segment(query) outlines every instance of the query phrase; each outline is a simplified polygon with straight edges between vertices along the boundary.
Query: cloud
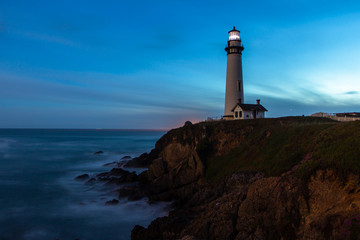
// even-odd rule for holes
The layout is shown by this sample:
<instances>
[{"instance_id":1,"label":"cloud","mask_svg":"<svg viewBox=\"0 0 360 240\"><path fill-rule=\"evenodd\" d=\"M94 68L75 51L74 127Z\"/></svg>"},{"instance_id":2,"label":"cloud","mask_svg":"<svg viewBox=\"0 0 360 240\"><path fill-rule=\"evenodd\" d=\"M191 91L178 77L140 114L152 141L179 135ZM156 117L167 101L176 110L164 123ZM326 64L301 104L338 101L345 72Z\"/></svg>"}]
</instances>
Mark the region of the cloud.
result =
<instances>
[{"instance_id":1,"label":"cloud","mask_svg":"<svg viewBox=\"0 0 360 240\"><path fill-rule=\"evenodd\" d=\"M269 96L261 96L261 103L264 107L268 109L268 112L266 113L266 117L272 117L293 116L310 115L317 112L325 112L329 113L342 112L353 112L360 108L360 104L357 102L353 102L352 104L342 105L338 105L324 104L320 102L309 104L305 102L297 101L294 99L286 99L286 100L273 97ZM253 100L256 99L255 96L251 96Z\"/></svg>"},{"instance_id":2,"label":"cloud","mask_svg":"<svg viewBox=\"0 0 360 240\"><path fill-rule=\"evenodd\" d=\"M348 95L352 95L359 94L360 92L356 91L347 91L349 92L344 92L344 94Z\"/></svg>"},{"instance_id":3,"label":"cloud","mask_svg":"<svg viewBox=\"0 0 360 240\"><path fill-rule=\"evenodd\" d=\"M2 87L0 91L2 108L0 115L8 111L8 116L0 121L0 126L10 126L17 127L22 125L20 119L29 119L27 127L33 127L74 127L79 126L93 128L97 127L126 128L169 128L182 125L187 119L194 122L222 114L223 100L220 99L222 106L218 106L219 99L212 90L208 96L205 89L194 88L189 92L187 85L175 85L171 84L166 86L163 82L154 82L149 77L149 82L144 82L139 89L140 76L127 76L98 73L61 73L60 80L55 74L50 72L32 76L15 73L0 73L0 80Z\"/></svg>"},{"instance_id":4,"label":"cloud","mask_svg":"<svg viewBox=\"0 0 360 240\"><path fill-rule=\"evenodd\" d=\"M67 79L60 81L54 81L54 75L50 73L45 76L37 76L33 77L8 74L2 73L2 87L0 93L4 98L16 100L21 104L25 104L31 107L44 106L63 107L67 106L73 108L98 108L123 110L127 114L141 112L150 114L150 115L174 112L174 108L180 114L183 112L216 112L218 99L212 95L203 95L198 93L199 89L195 89L189 92L186 86L178 85L174 88L150 80L148 84L142 83L143 88L139 88L138 84L141 79L128 77L127 79L120 75L94 74L93 79L89 79L87 74L75 74L67 73ZM87 80L87 85L78 79ZM201 98L207 99L207 101L200 101Z\"/></svg>"}]
</instances>

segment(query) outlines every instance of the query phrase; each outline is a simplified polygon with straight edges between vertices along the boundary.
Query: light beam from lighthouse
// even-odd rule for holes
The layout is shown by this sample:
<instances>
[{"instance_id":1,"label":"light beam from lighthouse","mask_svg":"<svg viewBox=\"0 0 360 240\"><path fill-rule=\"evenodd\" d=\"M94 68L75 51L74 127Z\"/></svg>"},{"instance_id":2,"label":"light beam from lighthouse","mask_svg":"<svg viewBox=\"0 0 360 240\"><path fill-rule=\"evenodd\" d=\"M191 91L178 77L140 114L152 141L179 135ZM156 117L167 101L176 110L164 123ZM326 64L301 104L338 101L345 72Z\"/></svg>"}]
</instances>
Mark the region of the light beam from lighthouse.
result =
<instances>
[{"instance_id":1,"label":"light beam from lighthouse","mask_svg":"<svg viewBox=\"0 0 360 240\"><path fill-rule=\"evenodd\" d=\"M233 116L232 110L236 105L238 103L244 103L243 79L242 66L242 52L244 49L243 45L241 45L240 32L233 27L233 29L227 33L229 33L229 38L225 50L227 53L227 63L226 82L225 105L224 118L228 117L232 118Z\"/></svg>"}]
</instances>

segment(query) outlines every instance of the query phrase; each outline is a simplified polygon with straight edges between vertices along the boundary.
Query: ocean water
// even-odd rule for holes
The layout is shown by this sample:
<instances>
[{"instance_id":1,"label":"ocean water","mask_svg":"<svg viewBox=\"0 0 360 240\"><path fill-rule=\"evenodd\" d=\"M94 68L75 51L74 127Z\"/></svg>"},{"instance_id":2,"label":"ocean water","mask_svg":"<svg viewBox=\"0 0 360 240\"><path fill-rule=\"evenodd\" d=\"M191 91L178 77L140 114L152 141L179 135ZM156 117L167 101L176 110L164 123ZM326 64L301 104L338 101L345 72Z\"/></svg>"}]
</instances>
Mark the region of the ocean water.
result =
<instances>
[{"instance_id":1,"label":"ocean water","mask_svg":"<svg viewBox=\"0 0 360 240\"><path fill-rule=\"evenodd\" d=\"M168 204L160 203L149 205L145 199L133 202L122 200L116 205L106 206L105 202L117 197L114 186L106 186L101 183L97 183L93 185L73 179L77 176L86 173L92 175L110 170L113 166L103 166L107 163L118 161L124 156L129 155L134 157L151 150L156 142L164 133L160 131L95 130L50 130L28 129L0 129L0 240L15 239L27 240L58 239L62 240L73 239L115 240L130 239L130 231L136 224L147 226L154 218L166 215L168 211ZM94 155L94 153L101 150L104 154Z\"/></svg>"}]
</instances>

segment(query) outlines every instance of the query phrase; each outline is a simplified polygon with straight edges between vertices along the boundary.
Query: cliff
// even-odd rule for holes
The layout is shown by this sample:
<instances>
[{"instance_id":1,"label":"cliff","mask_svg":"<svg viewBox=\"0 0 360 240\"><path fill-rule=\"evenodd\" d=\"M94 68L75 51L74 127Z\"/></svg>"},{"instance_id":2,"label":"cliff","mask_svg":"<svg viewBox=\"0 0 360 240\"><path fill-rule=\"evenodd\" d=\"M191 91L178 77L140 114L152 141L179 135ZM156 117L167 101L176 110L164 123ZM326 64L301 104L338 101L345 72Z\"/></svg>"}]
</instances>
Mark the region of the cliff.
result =
<instances>
[{"instance_id":1,"label":"cliff","mask_svg":"<svg viewBox=\"0 0 360 240\"><path fill-rule=\"evenodd\" d=\"M147 162L151 162L149 169L139 176L141 188L151 200L175 200L174 209L168 216L154 220L147 228L136 226L132 232L132 239L354 239L358 239L360 232L360 122L340 123L321 118L301 117L288 118L206 122L171 130L160 139L151 153L145 156Z\"/></svg>"}]
</instances>

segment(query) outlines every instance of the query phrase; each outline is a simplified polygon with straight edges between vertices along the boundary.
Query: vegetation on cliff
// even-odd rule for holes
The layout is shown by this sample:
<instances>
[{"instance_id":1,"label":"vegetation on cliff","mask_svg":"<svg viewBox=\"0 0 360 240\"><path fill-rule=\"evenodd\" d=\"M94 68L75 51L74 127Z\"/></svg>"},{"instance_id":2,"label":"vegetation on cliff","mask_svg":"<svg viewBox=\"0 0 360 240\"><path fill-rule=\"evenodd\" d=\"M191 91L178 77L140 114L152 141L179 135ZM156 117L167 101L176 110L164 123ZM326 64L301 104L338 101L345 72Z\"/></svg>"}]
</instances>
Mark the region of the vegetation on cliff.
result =
<instances>
[{"instance_id":1,"label":"vegetation on cliff","mask_svg":"<svg viewBox=\"0 0 360 240\"><path fill-rule=\"evenodd\" d=\"M302 174L310 174L315 170L321 168L333 168L345 172L349 171L359 173L360 167L360 122L337 122L326 118L304 117L288 117L284 118L230 121L205 122L176 129L170 131L157 143L157 148L163 148L171 141L177 141L184 145L195 145L198 154L205 165L205 173L207 180L216 181L237 171L246 171L263 172L268 176L277 176L291 169L306 158L299 170Z\"/></svg>"}]
</instances>

